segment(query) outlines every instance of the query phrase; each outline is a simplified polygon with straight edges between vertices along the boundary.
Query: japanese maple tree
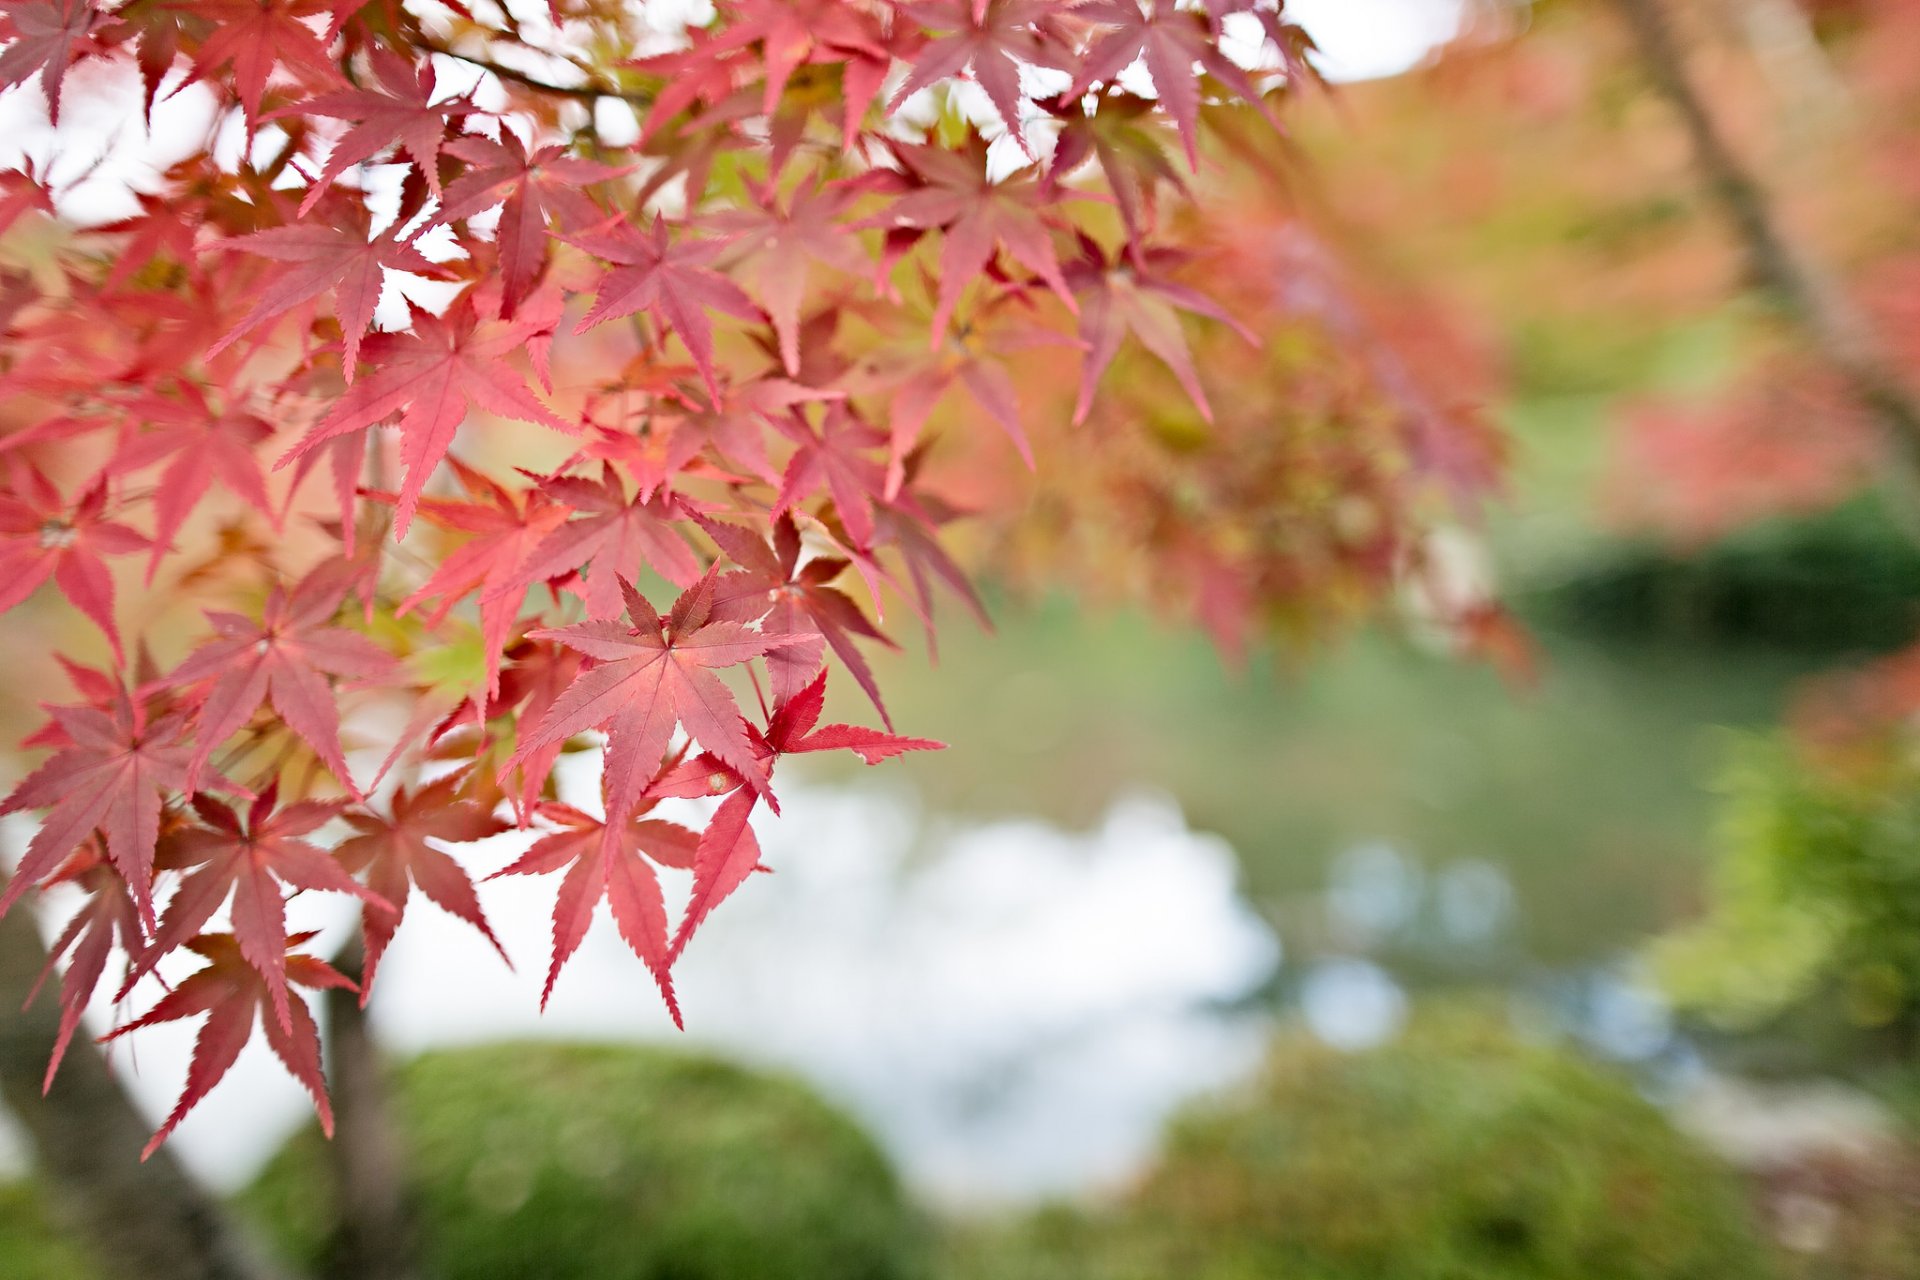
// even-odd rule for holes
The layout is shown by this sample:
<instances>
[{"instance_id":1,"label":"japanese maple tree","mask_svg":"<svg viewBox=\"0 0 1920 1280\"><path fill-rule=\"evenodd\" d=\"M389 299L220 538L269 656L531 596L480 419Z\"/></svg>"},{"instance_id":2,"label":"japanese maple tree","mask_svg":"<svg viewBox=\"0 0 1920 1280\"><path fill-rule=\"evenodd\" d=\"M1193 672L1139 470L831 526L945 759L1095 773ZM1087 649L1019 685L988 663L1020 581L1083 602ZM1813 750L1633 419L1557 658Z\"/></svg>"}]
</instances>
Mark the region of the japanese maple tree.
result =
<instances>
[{"instance_id":1,"label":"japanese maple tree","mask_svg":"<svg viewBox=\"0 0 1920 1280\"><path fill-rule=\"evenodd\" d=\"M872 763L939 744L895 731L867 653L913 621L933 636L940 592L981 613L976 568L1126 590L1205 625L1231 650L1263 635L1313 636L1371 609L1422 566L1426 532L1461 513L1498 472L1495 441L1459 406L1453 361L1395 349L1388 330L1280 197L1286 100L1312 85L1305 38L1273 0L720 0L711 8L634 0L0 0L0 87L70 128L77 98L129 90L158 164L122 192L130 213L79 221L70 133L49 129L0 180L0 592L9 652L60 652L74 688L19 747L51 752L0 805L42 817L0 907L56 884L84 898L59 940L64 1038L96 991L127 992L177 951L206 964L114 1031L203 1016L185 1089L156 1142L215 1085L256 1030L329 1115L308 988L375 983L382 954L424 899L495 940L460 846L518 825L537 839L495 876L545 877L557 887L548 993L602 904L676 1016L672 971L704 920L761 865L751 820L775 820L783 756L844 750ZM365 961L347 975L303 951L286 899L313 891L358 902ZM604 743L601 809L563 804L551 776L563 749ZM831 666L885 727L822 724ZM183 145L154 122L196 101L208 127ZM670 919L660 872L691 878L685 915ZM954 541L964 513L985 535Z\"/></svg>"}]
</instances>

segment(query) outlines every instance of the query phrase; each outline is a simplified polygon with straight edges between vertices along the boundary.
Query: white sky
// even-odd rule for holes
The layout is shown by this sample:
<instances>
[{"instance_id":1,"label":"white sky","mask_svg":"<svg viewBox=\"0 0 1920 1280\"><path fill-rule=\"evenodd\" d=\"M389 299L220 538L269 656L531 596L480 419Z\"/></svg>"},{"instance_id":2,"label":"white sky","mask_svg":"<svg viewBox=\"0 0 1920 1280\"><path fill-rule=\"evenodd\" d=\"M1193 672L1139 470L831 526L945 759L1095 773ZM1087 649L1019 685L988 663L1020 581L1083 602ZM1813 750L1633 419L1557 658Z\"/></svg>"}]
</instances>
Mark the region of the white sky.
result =
<instances>
[{"instance_id":1,"label":"white sky","mask_svg":"<svg viewBox=\"0 0 1920 1280\"><path fill-rule=\"evenodd\" d=\"M1286 0L1287 15L1305 27L1320 45L1322 71L1334 80L1358 80L1398 74L1415 66L1431 49L1451 38L1459 28L1464 0Z\"/></svg>"}]
</instances>

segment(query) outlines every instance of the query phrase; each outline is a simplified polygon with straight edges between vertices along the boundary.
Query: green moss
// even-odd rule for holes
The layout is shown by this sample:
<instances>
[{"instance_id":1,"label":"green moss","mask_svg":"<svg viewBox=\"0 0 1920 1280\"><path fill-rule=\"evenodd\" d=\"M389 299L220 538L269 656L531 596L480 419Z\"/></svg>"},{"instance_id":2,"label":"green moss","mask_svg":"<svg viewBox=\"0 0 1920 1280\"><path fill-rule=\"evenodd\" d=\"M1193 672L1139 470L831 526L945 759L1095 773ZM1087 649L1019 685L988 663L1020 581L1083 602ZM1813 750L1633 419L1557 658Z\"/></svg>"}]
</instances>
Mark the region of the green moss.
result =
<instances>
[{"instance_id":1,"label":"green moss","mask_svg":"<svg viewBox=\"0 0 1920 1280\"><path fill-rule=\"evenodd\" d=\"M702 1057L662 1050L518 1043L425 1054L397 1072L395 1102L407 1150L430 1274L441 1280L537 1277L541 1280L906 1280L921 1273L921 1229L883 1156L855 1125L800 1084ZM331 1214L321 1189L322 1140L312 1130L293 1139L243 1199L296 1261L315 1263L324 1255Z\"/></svg>"},{"instance_id":2,"label":"green moss","mask_svg":"<svg viewBox=\"0 0 1920 1280\"><path fill-rule=\"evenodd\" d=\"M1301 1036L1282 1040L1248 1096L1192 1112L1174 1126L1161 1164L1136 1197L1129 1265L1206 1280L1285 1276L1290 1280L1750 1280L1767 1272L1740 1193L1730 1174L1691 1144L1627 1084L1561 1049L1519 1039L1493 1018L1451 1013L1432 1017L1391 1046L1349 1057Z\"/></svg>"},{"instance_id":3,"label":"green moss","mask_svg":"<svg viewBox=\"0 0 1920 1280\"><path fill-rule=\"evenodd\" d=\"M0 1274L11 1280L101 1280L102 1272L72 1241L64 1237L50 1221L42 1194L30 1183L0 1184Z\"/></svg>"}]
</instances>

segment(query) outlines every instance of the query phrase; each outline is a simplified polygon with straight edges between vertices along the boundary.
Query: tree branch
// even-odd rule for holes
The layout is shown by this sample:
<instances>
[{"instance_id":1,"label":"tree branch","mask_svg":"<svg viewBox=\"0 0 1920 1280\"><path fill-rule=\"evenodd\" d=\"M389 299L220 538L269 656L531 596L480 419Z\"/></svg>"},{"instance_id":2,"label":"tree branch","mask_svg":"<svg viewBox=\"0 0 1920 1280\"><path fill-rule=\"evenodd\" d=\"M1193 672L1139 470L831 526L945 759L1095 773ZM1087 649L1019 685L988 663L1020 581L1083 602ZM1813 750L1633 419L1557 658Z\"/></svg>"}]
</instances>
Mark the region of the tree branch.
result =
<instances>
[{"instance_id":1,"label":"tree branch","mask_svg":"<svg viewBox=\"0 0 1920 1280\"><path fill-rule=\"evenodd\" d=\"M1805 333L1823 358L1843 375L1856 399L1873 415L1893 454L1910 531L1920 517L1920 400L1891 367L1866 320L1837 282L1786 230L1767 191L1728 143L1694 79L1660 0L1610 0L1629 28L1656 89L1681 117L1709 195L1727 219L1745 251L1756 279L1775 299L1783 313Z\"/></svg>"},{"instance_id":2,"label":"tree branch","mask_svg":"<svg viewBox=\"0 0 1920 1280\"><path fill-rule=\"evenodd\" d=\"M335 1220L328 1253L327 1274L340 1280L418 1280L417 1219L406 1183L405 1158L391 1111L384 1064L357 995L348 989L330 989L325 995L330 1080L337 1127L328 1149ZM358 981L363 977L364 953L357 933L334 963L339 970Z\"/></svg>"},{"instance_id":3,"label":"tree branch","mask_svg":"<svg viewBox=\"0 0 1920 1280\"><path fill-rule=\"evenodd\" d=\"M585 101L606 97L620 99L637 106L652 106L655 96L649 92L599 85L564 86L557 85L484 56L459 52L430 39L423 33L419 38L420 46L429 52L464 62L491 73L499 78L538 92Z\"/></svg>"}]
</instances>

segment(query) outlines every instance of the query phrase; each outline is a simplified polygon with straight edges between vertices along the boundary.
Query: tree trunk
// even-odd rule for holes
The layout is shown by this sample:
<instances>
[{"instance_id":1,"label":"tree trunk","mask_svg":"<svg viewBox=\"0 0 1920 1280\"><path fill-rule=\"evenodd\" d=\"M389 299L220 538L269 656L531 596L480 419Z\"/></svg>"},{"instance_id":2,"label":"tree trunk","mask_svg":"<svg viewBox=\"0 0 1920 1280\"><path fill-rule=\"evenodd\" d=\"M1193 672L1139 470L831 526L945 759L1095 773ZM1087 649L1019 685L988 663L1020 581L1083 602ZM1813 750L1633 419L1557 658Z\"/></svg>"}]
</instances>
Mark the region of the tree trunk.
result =
<instances>
[{"instance_id":1,"label":"tree trunk","mask_svg":"<svg viewBox=\"0 0 1920 1280\"><path fill-rule=\"evenodd\" d=\"M335 1135L328 1148L335 1222L326 1269L331 1280L418 1280L416 1220L406 1184L404 1157L390 1112L384 1065L356 993L337 989L326 992L329 1085L336 1118ZM336 967L359 982L364 958L357 935L334 961Z\"/></svg>"},{"instance_id":2,"label":"tree trunk","mask_svg":"<svg viewBox=\"0 0 1920 1280\"><path fill-rule=\"evenodd\" d=\"M266 1262L217 1200L193 1180L165 1146L144 1163L138 1158L151 1127L115 1082L101 1053L90 1043L73 1044L50 1091L44 1098L40 1086L58 1030L58 1002L44 994L30 1010L17 1013L48 957L29 910L23 903L0 920L0 1093L31 1141L38 1175L55 1215L99 1260L107 1276L129 1280L285 1280L286 1273Z\"/></svg>"},{"instance_id":3,"label":"tree trunk","mask_svg":"<svg viewBox=\"0 0 1920 1280\"><path fill-rule=\"evenodd\" d=\"M1674 33L1664 0L1610 0L1628 26L1653 85L1680 117L1710 198L1726 218L1747 255L1756 282L1772 296L1782 313L1806 335L1817 352L1846 379L1856 399L1876 420L1889 452L1889 477L1899 493L1895 510L1915 536L1920 538L1920 399L1894 368L1863 315L1814 254L1790 235L1765 187L1730 144L1694 79L1683 47Z\"/></svg>"}]
</instances>

